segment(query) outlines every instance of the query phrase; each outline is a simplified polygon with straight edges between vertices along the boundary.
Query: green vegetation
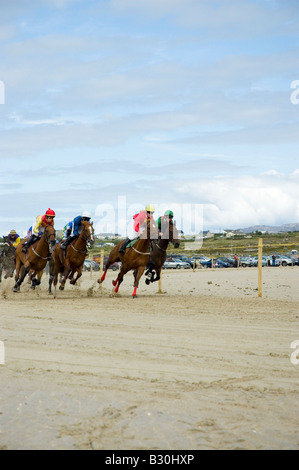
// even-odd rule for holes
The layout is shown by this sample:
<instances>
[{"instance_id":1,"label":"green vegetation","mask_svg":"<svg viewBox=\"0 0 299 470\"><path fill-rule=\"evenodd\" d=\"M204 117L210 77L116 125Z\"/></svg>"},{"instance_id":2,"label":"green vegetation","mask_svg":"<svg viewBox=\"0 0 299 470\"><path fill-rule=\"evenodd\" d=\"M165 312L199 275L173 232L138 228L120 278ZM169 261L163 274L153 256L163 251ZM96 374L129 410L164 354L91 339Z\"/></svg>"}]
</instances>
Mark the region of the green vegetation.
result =
<instances>
[{"instance_id":1,"label":"green vegetation","mask_svg":"<svg viewBox=\"0 0 299 470\"><path fill-rule=\"evenodd\" d=\"M266 255L275 252L282 254L286 254L295 249L299 250L299 231L294 232L286 232L274 234L256 232L240 236L240 235L230 238L225 238L222 234L217 234L212 238L204 240L199 250L193 239L181 239L181 244L179 249L174 250L172 245L170 244L168 251L170 253L183 254L189 256L200 254L212 257L231 255L236 254L239 256L244 256L248 255L255 256L257 255L258 238L263 238L263 253ZM105 255L108 255L113 247L111 244L116 245L121 240L117 239L109 240L109 244L104 243L102 247L95 246L88 250L90 255L98 255L103 248ZM100 242L102 240L97 240L96 244ZM0 237L0 244L3 240ZM186 248L187 244L188 250Z\"/></svg>"},{"instance_id":2,"label":"green vegetation","mask_svg":"<svg viewBox=\"0 0 299 470\"><path fill-rule=\"evenodd\" d=\"M258 239L263 238L263 253L266 255L274 252L278 252L281 254L286 254L295 249L299 250L299 231L295 232L289 232L274 234L262 234L258 232L230 238L226 238L218 234L211 238L204 240L201 249L190 250L190 253L195 254L203 254L207 256L222 256L236 254L239 256L247 255L256 256L257 252ZM179 251L185 254L189 252L184 249L186 242L182 241ZM188 245L193 246L188 239Z\"/></svg>"},{"instance_id":3,"label":"green vegetation","mask_svg":"<svg viewBox=\"0 0 299 470\"><path fill-rule=\"evenodd\" d=\"M202 247L198 249L193 239L186 240L182 236L180 248L175 250L170 243L168 253L183 254L189 256L200 254L212 257L223 256L237 254L238 256L257 255L258 238L263 238L263 253L266 255L275 252L282 254L286 254L295 249L299 250L299 231L296 232L287 232L275 234L262 234L257 232L240 236L240 235L230 238L226 238L220 234L217 234L212 238L203 241ZM93 255L99 254L103 248L105 255L109 254L113 246L104 244L103 246L90 248L89 253ZM115 245L121 240L118 239L108 240ZM186 250L186 244L190 249ZM192 246L194 243L194 250Z\"/></svg>"}]
</instances>

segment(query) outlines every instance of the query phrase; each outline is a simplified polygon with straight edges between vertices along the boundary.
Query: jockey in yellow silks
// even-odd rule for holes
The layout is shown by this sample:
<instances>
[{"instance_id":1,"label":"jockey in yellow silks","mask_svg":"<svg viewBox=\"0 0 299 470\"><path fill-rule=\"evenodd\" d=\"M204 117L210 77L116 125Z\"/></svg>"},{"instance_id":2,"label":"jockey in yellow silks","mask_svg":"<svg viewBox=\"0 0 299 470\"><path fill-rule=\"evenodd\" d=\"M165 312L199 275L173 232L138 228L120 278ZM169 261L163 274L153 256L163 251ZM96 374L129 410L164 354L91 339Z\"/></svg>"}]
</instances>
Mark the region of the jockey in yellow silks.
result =
<instances>
[{"instance_id":1,"label":"jockey in yellow silks","mask_svg":"<svg viewBox=\"0 0 299 470\"><path fill-rule=\"evenodd\" d=\"M125 253L126 248L130 242L138 238L139 236L140 238L142 234L146 229L148 220L153 220L153 215L155 211L155 207L151 204L150 204L146 206L145 210L143 210L133 216L133 231L131 228L131 232L127 235L129 235L122 245L119 251L119 253Z\"/></svg>"},{"instance_id":2,"label":"jockey in yellow silks","mask_svg":"<svg viewBox=\"0 0 299 470\"><path fill-rule=\"evenodd\" d=\"M21 240L19 235L17 234L15 230L11 230L8 236L8 239L11 244L16 248L19 244Z\"/></svg>"},{"instance_id":3,"label":"jockey in yellow silks","mask_svg":"<svg viewBox=\"0 0 299 470\"><path fill-rule=\"evenodd\" d=\"M40 215L36 217L35 225L34 223L32 226L32 232L31 236L28 241L23 244L22 252L26 253L29 247L39 239L43 233L46 226L50 226L48 225L54 226L54 224L55 212L51 209L49 208L44 215Z\"/></svg>"}]
</instances>

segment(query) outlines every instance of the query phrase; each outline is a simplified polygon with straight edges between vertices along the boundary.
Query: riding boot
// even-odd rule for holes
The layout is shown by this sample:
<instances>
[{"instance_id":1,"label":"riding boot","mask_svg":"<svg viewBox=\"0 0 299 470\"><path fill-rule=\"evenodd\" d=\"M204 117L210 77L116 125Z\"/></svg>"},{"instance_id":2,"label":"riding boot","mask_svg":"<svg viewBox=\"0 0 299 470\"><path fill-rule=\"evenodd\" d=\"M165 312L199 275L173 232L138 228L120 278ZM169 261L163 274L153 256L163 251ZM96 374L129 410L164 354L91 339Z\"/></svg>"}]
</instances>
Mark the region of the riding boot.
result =
<instances>
[{"instance_id":1,"label":"riding boot","mask_svg":"<svg viewBox=\"0 0 299 470\"><path fill-rule=\"evenodd\" d=\"M130 237L129 239L128 237L123 243L120 249L119 248L119 253L125 253L126 248L127 246L131 241Z\"/></svg>"},{"instance_id":2,"label":"riding boot","mask_svg":"<svg viewBox=\"0 0 299 470\"><path fill-rule=\"evenodd\" d=\"M28 241L23 244L22 252L25 253L27 253L28 248L33 244L39 239L39 237L35 235L31 235L31 236Z\"/></svg>"},{"instance_id":3,"label":"riding boot","mask_svg":"<svg viewBox=\"0 0 299 470\"><path fill-rule=\"evenodd\" d=\"M66 250L68 245L74 240L77 239L77 235L73 236L69 235L71 236L69 236L64 240L65 241L61 243L61 249L65 251Z\"/></svg>"}]
</instances>

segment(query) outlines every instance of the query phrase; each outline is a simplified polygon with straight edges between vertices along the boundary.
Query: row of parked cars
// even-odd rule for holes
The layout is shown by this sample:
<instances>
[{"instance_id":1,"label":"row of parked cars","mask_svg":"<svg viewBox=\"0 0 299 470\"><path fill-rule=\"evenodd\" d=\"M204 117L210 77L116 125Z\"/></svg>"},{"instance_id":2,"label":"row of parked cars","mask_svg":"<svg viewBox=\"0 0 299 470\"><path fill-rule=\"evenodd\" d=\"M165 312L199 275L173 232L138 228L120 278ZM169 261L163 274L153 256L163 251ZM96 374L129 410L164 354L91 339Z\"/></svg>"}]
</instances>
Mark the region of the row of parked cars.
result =
<instances>
[{"instance_id":1,"label":"row of parked cars","mask_svg":"<svg viewBox=\"0 0 299 470\"><path fill-rule=\"evenodd\" d=\"M185 255L169 255L163 266L163 269L188 269L196 267L212 268L212 259L203 255L195 255L189 258ZM258 257L253 257L247 256L241 257L237 260L232 257L221 257L213 258L213 268L224 268L241 266L242 267L250 267L258 265ZM284 266L299 265L299 257L292 255L283 255L275 254L277 255L265 256L262 257L262 266ZM91 267L91 260L87 259L84 262L84 271L90 271ZM116 271L120 269L120 263L118 262L112 264L109 269ZM93 271L100 271L100 263L93 261ZM104 256L104 264L103 266L104 270L108 259L108 256Z\"/></svg>"},{"instance_id":2,"label":"row of parked cars","mask_svg":"<svg viewBox=\"0 0 299 470\"><path fill-rule=\"evenodd\" d=\"M212 259L203 255L196 255L189 258L184 255L172 255L167 258L164 264L163 268L168 269L182 269L180 268L189 269L195 267L200 267L211 268L213 263L214 268L243 267L250 267L258 265L258 256L254 257L246 256L236 259L232 257L217 257ZM262 266L290 266L299 265L299 257L292 255L283 255L275 254L277 255L265 256L262 257Z\"/></svg>"}]
</instances>

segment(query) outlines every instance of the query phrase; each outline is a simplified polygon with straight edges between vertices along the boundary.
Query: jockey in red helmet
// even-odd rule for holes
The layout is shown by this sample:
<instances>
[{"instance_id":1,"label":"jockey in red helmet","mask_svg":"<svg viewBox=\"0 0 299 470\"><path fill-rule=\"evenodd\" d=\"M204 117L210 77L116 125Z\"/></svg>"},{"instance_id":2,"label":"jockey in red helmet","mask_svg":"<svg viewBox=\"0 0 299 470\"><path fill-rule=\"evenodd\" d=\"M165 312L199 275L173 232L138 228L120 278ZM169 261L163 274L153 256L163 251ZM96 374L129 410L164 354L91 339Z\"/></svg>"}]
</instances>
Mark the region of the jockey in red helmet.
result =
<instances>
[{"instance_id":1,"label":"jockey in red helmet","mask_svg":"<svg viewBox=\"0 0 299 470\"><path fill-rule=\"evenodd\" d=\"M40 215L36 217L36 221L35 222L32 226L32 234L30 238L23 245L22 252L26 253L29 247L34 243L39 240L44 231L45 227L49 225L54 226L54 224L55 212L51 209L49 208L44 215Z\"/></svg>"}]
</instances>

